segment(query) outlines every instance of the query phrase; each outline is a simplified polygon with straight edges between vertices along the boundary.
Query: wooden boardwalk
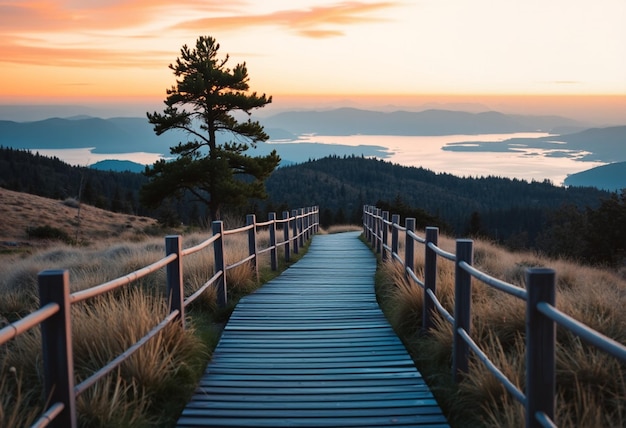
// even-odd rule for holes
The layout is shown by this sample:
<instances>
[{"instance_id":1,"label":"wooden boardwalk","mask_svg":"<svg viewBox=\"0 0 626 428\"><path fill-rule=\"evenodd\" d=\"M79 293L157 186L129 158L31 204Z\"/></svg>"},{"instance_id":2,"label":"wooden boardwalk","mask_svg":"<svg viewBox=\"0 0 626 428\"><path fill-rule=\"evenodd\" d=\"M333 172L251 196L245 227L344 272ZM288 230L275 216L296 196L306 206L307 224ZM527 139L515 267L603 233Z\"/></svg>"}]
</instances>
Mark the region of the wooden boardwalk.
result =
<instances>
[{"instance_id":1,"label":"wooden boardwalk","mask_svg":"<svg viewBox=\"0 0 626 428\"><path fill-rule=\"evenodd\" d=\"M421 375L378 307L374 291L375 258L369 249L358 239L359 232L315 236L307 255L280 276L240 301L232 315L196 392L178 420L178 427L446 427L447 422Z\"/></svg>"}]
</instances>

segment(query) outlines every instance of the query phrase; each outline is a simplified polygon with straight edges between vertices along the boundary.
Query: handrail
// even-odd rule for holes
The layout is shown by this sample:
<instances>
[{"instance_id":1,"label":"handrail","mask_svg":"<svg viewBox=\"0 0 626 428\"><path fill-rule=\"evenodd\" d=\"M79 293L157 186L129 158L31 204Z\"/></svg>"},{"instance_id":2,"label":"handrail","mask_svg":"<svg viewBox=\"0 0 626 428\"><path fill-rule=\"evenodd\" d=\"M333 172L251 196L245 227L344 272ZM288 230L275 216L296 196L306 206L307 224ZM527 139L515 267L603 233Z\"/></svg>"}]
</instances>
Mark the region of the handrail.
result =
<instances>
[{"instance_id":1,"label":"handrail","mask_svg":"<svg viewBox=\"0 0 626 428\"><path fill-rule=\"evenodd\" d=\"M623 362L626 362L626 346L598 332L573 318L549 304L544 302L537 303L537 310L542 313L562 327L567 329L578 337L584 340L607 353L619 359Z\"/></svg>"},{"instance_id":2,"label":"handrail","mask_svg":"<svg viewBox=\"0 0 626 428\"><path fill-rule=\"evenodd\" d=\"M438 311L451 325L454 324L454 317L445 309L441 303L436 297L434 293L431 289L427 289L426 292L430 298L431 298L434 303L435 306Z\"/></svg>"},{"instance_id":3,"label":"handrail","mask_svg":"<svg viewBox=\"0 0 626 428\"><path fill-rule=\"evenodd\" d=\"M463 329L459 329L458 333L469 346L479 359L497 379L517 401L523 404L526 404L526 397L522 391L518 389L490 359L475 342L467 332Z\"/></svg>"},{"instance_id":4,"label":"handrail","mask_svg":"<svg viewBox=\"0 0 626 428\"><path fill-rule=\"evenodd\" d=\"M186 307L202 294L207 288L215 283L224 273L223 271L218 271L194 293L185 299L183 304L185 308Z\"/></svg>"},{"instance_id":5,"label":"handrail","mask_svg":"<svg viewBox=\"0 0 626 428\"><path fill-rule=\"evenodd\" d=\"M431 242L430 241L427 245L433 252L447 260L454 262L456 261L456 255L452 253L446 251L437 246Z\"/></svg>"},{"instance_id":6,"label":"handrail","mask_svg":"<svg viewBox=\"0 0 626 428\"><path fill-rule=\"evenodd\" d=\"M57 402L50 406L46 412L42 414L40 418L31 425L31 428L43 428L49 426L52 421L64 410L65 406L63 403Z\"/></svg>"},{"instance_id":7,"label":"handrail","mask_svg":"<svg viewBox=\"0 0 626 428\"><path fill-rule=\"evenodd\" d=\"M522 288L498 279L487 274L473 267L463 260L458 266L467 272L475 278L481 280L482 282L508 294L515 296L522 300L527 301L527 294L526 290Z\"/></svg>"},{"instance_id":8,"label":"handrail","mask_svg":"<svg viewBox=\"0 0 626 428\"><path fill-rule=\"evenodd\" d=\"M16 337L37 326L58 312L60 309L59 305L55 303L49 303L36 310L23 318L0 329L0 345L1 345Z\"/></svg>"},{"instance_id":9,"label":"handrail","mask_svg":"<svg viewBox=\"0 0 626 428\"><path fill-rule=\"evenodd\" d=\"M257 224L252 224L240 227L236 229L226 230L224 230L224 235L230 235L239 233L253 229L255 226L259 226L259 223L255 223Z\"/></svg>"},{"instance_id":10,"label":"handrail","mask_svg":"<svg viewBox=\"0 0 626 428\"><path fill-rule=\"evenodd\" d=\"M129 358L145 344L159 333L181 314L179 311L172 312L164 319L133 345L119 355L103 367L94 373L74 388L75 395L78 396L121 364Z\"/></svg>"},{"instance_id":11,"label":"handrail","mask_svg":"<svg viewBox=\"0 0 626 428\"><path fill-rule=\"evenodd\" d=\"M407 218L404 227L400 226L400 215L393 215L391 223L386 221L390 214L367 204L363 209L363 233L365 238L384 261L389 259L403 266L407 278L421 286L424 292L423 305L423 327L426 334L434 325L433 318L435 310L453 326L453 353L452 374L457 382L469 369L468 359L470 349L514 398L526 407L526 427L557 427L554 422L556 387L555 353L556 347L556 324L568 330L578 337L626 364L626 346L604 335L557 309L555 305L555 272L550 269L526 269L526 289L498 279L472 266L473 258L472 241L459 239L455 255L437 246L438 228L427 227L425 239L415 234L415 219ZM471 277L486 285L525 301L527 306L526 333L526 394L519 390L497 367L471 338L470 328ZM436 296L437 256L455 262L455 300L454 315L450 314L443 306ZM423 272L424 280L418 279L413 268L414 242L424 244L425 260ZM403 259L399 253L398 232L403 232L405 237L405 255ZM391 247L386 241L391 230Z\"/></svg>"},{"instance_id":12,"label":"handrail","mask_svg":"<svg viewBox=\"0 0 626 428\"><path fill-rule=\"evenodd\" d=\"M184 256L190 255L202 250L212 244L216 241L222 236L218 235L213 235L212 237L200 243L195 246L184 249L181 251L181 255Z\"/></svg>"},{"instance_id":13,"label":"handrail","mask_svg":"<svg viewBox=\"0 0 626 428\"><path fill-rule=\"evenodd\" d=\"M271 252L271 269L277 270L277 249L284 246L285 260L289 262L291 252L295 252L319 230L319 207L310 207L283 213L283 219L277 220L275 213L270 213L268 222L257 222L254 215L247 215L247 225L236 229L224 230L222 221L213 221L213 236L196 245L182 250L181 236L169 236L165 238L166 255L161 259L128 274L84 290L70 293L69 274L67 270L47 270L39 273L40 308L22 318L0 329L0 345L41 324L44 367L45 393L51 404L31 427L77 427L76 398L125 361L139 349L173 322L179 322L185 328L185 308L211 286L216 287L219 305L226 305L226 271L250 262L256 270L258 256L267 251ZM166 288L169 305L169 314L140 339L78 385L74 386L74 372L72 352L70 306L132 283L163 268L166 268ZM183 280L183 258L202 250L213 245L215 264L215 273L210 279L188 297L184 299ZM224 236L248 232L249 255L229 265L225 263ZM270 227L270 246L263 249L257 248L257 227ZM282 240L276 238L276 224L283 225Z\"/></svg>"},{"instance_id":14,"label":"handrail","mask_svg":"<svg viewBox=\"0 0 626 428\"><path fill-rule=\"evenodd\" d=\"M87 299L92 298L136 281L168 265L172 261L176 260L177 256L176 254L171 254L143 268L137 270L126 275L91 288L75 292L69 295L71 303L77 303Z\"/></svg>"}]
</instances>

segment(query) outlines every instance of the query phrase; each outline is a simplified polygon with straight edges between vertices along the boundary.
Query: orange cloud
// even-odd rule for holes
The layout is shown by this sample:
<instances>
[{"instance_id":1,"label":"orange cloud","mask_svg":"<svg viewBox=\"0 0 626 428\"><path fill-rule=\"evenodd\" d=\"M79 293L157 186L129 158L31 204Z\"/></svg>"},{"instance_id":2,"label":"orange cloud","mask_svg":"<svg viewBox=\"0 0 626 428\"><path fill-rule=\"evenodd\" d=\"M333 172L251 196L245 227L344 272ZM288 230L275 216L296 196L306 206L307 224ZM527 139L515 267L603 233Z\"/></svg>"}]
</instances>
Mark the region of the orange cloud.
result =
<instances>
[{"instance_id":1,"label":"orange cloud","mask_svg":"<svg viewBox=\"0 0 626 428\"><path fill-rule=\"evenodd\" d=\"M269 25L281 27L304 37L320 39L343 36L345 26L366 22L377 22L383 20L375 16L377 11L400 5L391 1L381 1L370 3L359 1L339 3L302 9L280 10L265 14L246 14L242 12L248 3L243 0L181 0L174 3L170 0L42 0L0 0L0 63L72 67L105 67L109 68L161 66L171 59L171 52L146 51L141 39L160 38L167 31L171 32L176 30L205 33L206 29L234 31L253 26Z\"/></svg>"},{"instance_id":2,"label":"orange cloud","mask_svg":"<svg viewBox=\"0 0 626 428\"><path fill-rule=\"evenodd\" d=\"M318 39L334 37L342 36L344 33L340 31L336 30L303 30L298 33L301 35L310 38L318 38Z\"/></svg>"},{"instance_id":3,"label":"orange cloud","mask_svg":"<svg viewBox=\"0 0 626 428\"><path fill-rule=\"evenodd\" d=\"M157 22L170 11L190 10L204 13L233 12L244 3L234 0L226 3L222 0L183 0L173 3L169 0L137 0L125 1L115 0L111 1L101 0L85 2L73 0L42 0L36 1L28 0L14 1L14 3L0 3L0 33L23 32L62 31L67 33L83 30L101 30L127 28L136 28L146 23Z\"/></svg>"},{"instance_id":4,"label":"orange cloud","mask_svg":"<svg viewBox=\"0 0 626 428\"><path fill-rule=\"evenodd\" d=\"M174 4L169 0L91 0L87 2L79 0L2 0L0 4L0 63L89 67L95 65L113 67L161 65L171 58L171 53L149 52L133 44L133 40L162 37L162 30L172 23L166 19L175 11L184 11L192 14L230 13L245 3L237 0L181 0ZM110 47L115 44L123 46L120 51Z\"/></svg>"},{"instance_id":5,"label":"orange cloud","mask_svg":"<svg viewBox=\"0 0 626 428\"><path fill-rule=\"evenodd\" d=\"M174 27L178 29L202 31L208 28L223 30L238 30L246 27L255 26L272 25L284 27L303 36L316 38L338 36L345 34L340 30L331 30L324 28L330 25L338 25L342 26L366 22L377 22L383 20L369 15L380 10L398 6L397 2L389 2L365 3L361 2L345 2L329 6L319 6L304 10L291 10L279 11L266 14L208 18L202 18L185 22Z\"/></svg>"}]
</instances>

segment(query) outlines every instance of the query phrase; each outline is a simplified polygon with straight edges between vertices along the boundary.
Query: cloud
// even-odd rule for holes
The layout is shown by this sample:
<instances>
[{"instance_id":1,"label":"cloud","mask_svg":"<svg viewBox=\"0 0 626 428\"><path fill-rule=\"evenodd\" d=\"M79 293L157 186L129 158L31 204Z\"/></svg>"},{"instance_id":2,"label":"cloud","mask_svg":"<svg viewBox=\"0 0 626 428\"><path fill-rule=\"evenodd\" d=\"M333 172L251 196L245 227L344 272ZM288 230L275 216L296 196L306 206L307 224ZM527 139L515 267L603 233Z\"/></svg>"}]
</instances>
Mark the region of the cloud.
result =
<instances>
[{"instance_id":1,"label":"cloud","mask_svg":"<svg viewBox=\"0 0 626 428\"><path fill-rule=\"evenodd\" d=\"M277 26L285 28L302 36L315 38L339 36L345 34L342 30L336 28L354 24L372 22L381 22L383 19L370 15L375 12L398 6L398 3L388 2L365 3L361 2L345 2L327 6L318 6L305 9L282 10L265 14L202 18L187 21L177 25L173 28L185 30L202 31L207 28L236 31L247 27L258 26ZM336 27L329 30L328 27Z\"/></svg>"},{"instance_id":2,"label":"cloud","mask_svg":"<svg viewBox=\"0 0 626 428\"><path fill-rule=\"evenodd\" d=\"M337 30L302 30L298 32L301 35L310 38L317 38L321 39L324 38L328 38L341 36L345 33Z\"/></svg>"},{"instance_id":3,"label":"cloud","mask_svg":"<svg viewBox=\"0 0 626 428\"><path fill-rule=\"evenodd\" d=\"M169 0L65 0L2 0L0 4L0 63L78 67L103 66L114 67L163 65L171 56L171 52L146 51L144 40L163 37L163 30L173 23L169 18L173 15L219 13L231 13L245 4L239 0L183 0L173 3Z\"/></svg>"},{"instance_id":4,"label":"cloud","mask_svg":"<svg viewBox=\"0 0 626 428\"><path fill-rule=\"evenodd\" d=\"M167 34L204 33L208 27L213 30L236 31L253 26L276 26L303 37L319 39L344 36L345 27L356 24L383 21L375 13L400 5L391 1L366 2L362 1L344 2L301 9L280 10L262 14L252 14L243 12L250 3L242 0L181 0L174 3L169 0L43 0L1 0L0 5L0 63L61 66L68 67L149 67L157 64L161 66L171 58L171 52L147 51L145 47L150 45L146 39L158 39Z\"/></svg>"},{"instance_id":5,"label":"cloud","mask_svg":"<svg viewBox=\"0 0 626 428\"><path fill-rule=\"evenodd\" d=\"M187 11L192 14L203 13L233 13L239 7L243 5L242 1L232 0L225 2L221 0L183 0L173 3L169 0L132 0L128 1L114 0L110 1L102 0L89 1L65 0L10 0L0 3L0 23L1 33L20 32L33 32L62 31L66 33L88 30L108 30L124 28L138 28L145 24L157 22L177 11Z\"/></svg>"},{"instance_id":6,"label":"cloud","mask_svg":"<svg viewBox=\"0 0 626 428\"><path fill-rule=\"evenodd\" d=\"M147 67L162 66L164 62L163 58L171 56L171 52L142 52L141 56L134 52L125 52L114 50L87 48L67 48L20 46L9 44L0 44L0 51L2 55L2 62L20 64L74 67L139 67L143 68Z\"/></svg>"}]
</instances>

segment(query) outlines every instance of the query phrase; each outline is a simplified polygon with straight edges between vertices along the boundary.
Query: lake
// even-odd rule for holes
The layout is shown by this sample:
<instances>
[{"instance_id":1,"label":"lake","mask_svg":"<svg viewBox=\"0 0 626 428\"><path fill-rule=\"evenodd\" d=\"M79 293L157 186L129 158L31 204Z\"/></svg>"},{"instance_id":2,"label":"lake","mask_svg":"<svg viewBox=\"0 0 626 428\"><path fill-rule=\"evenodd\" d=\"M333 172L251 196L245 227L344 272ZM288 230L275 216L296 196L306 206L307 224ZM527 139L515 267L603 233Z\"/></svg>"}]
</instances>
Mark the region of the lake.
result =
<instances>
[{"instance_id":1,"label":"lake","mask_svg":"<svg viewBox=\"0 0 626 428\"><path fill-rule=\"evenodd\" d=\"M255 153L264 154L275 148L282 159L292 162L301 162L330 155L361 155L381 158L391 162L407 166L423 167L438 173L448 173L460 176L495 176L540 181L548 180L560 186L568 175L604 164L599 162L584 162L578 159L586 152L571 152L555 149L543 149L516 147L514 151L499 150L497 143L512 138L538 138L551 135L546 133L535 132L531 133L465 135L427 136L407 136L367 135L337 136L305 135L294 141L269 141L259 146ZM128 160L143 164L151 164L163 156L157 153L135 152L112 154L95 153L91 147L81 149L43 149L31 150L45 156L55 156L64 161L73 165L89 165L99 161L109 159ZM470 147L473 142L494 142L494 151L453 151L442 148L455 143L466 143Z\"/></svg>"},{"instance_id":2,"label":"lake","mask_svg":"<svg viewBox=\"0 0 626 428\"><path fill-rule=\"evenodd\" d=\"M443 150L443 148L454 143L489 142L497 143L513 138L538 138L552 135L547 133L536 132L530 133L465 135L423 136L378 136L370 135L330 136L310 135L286 144L311 143L356 147L360 146L373 147L380 146L384 147L384 159L400 165L422 167L438 173L448 173L460 176L486 176L490 175L528 180L542 181L548 179L556 185L562 185L567 175L605 164L600 162L584 162L579 159L587 152L573 152L563 151L559 146L552 149L541 149L518 147L513 151L499 151L495 146L493 151L459 151ZM280 154L280 142L274 142L276 149Z\"/></svg>"}]
</instances>

